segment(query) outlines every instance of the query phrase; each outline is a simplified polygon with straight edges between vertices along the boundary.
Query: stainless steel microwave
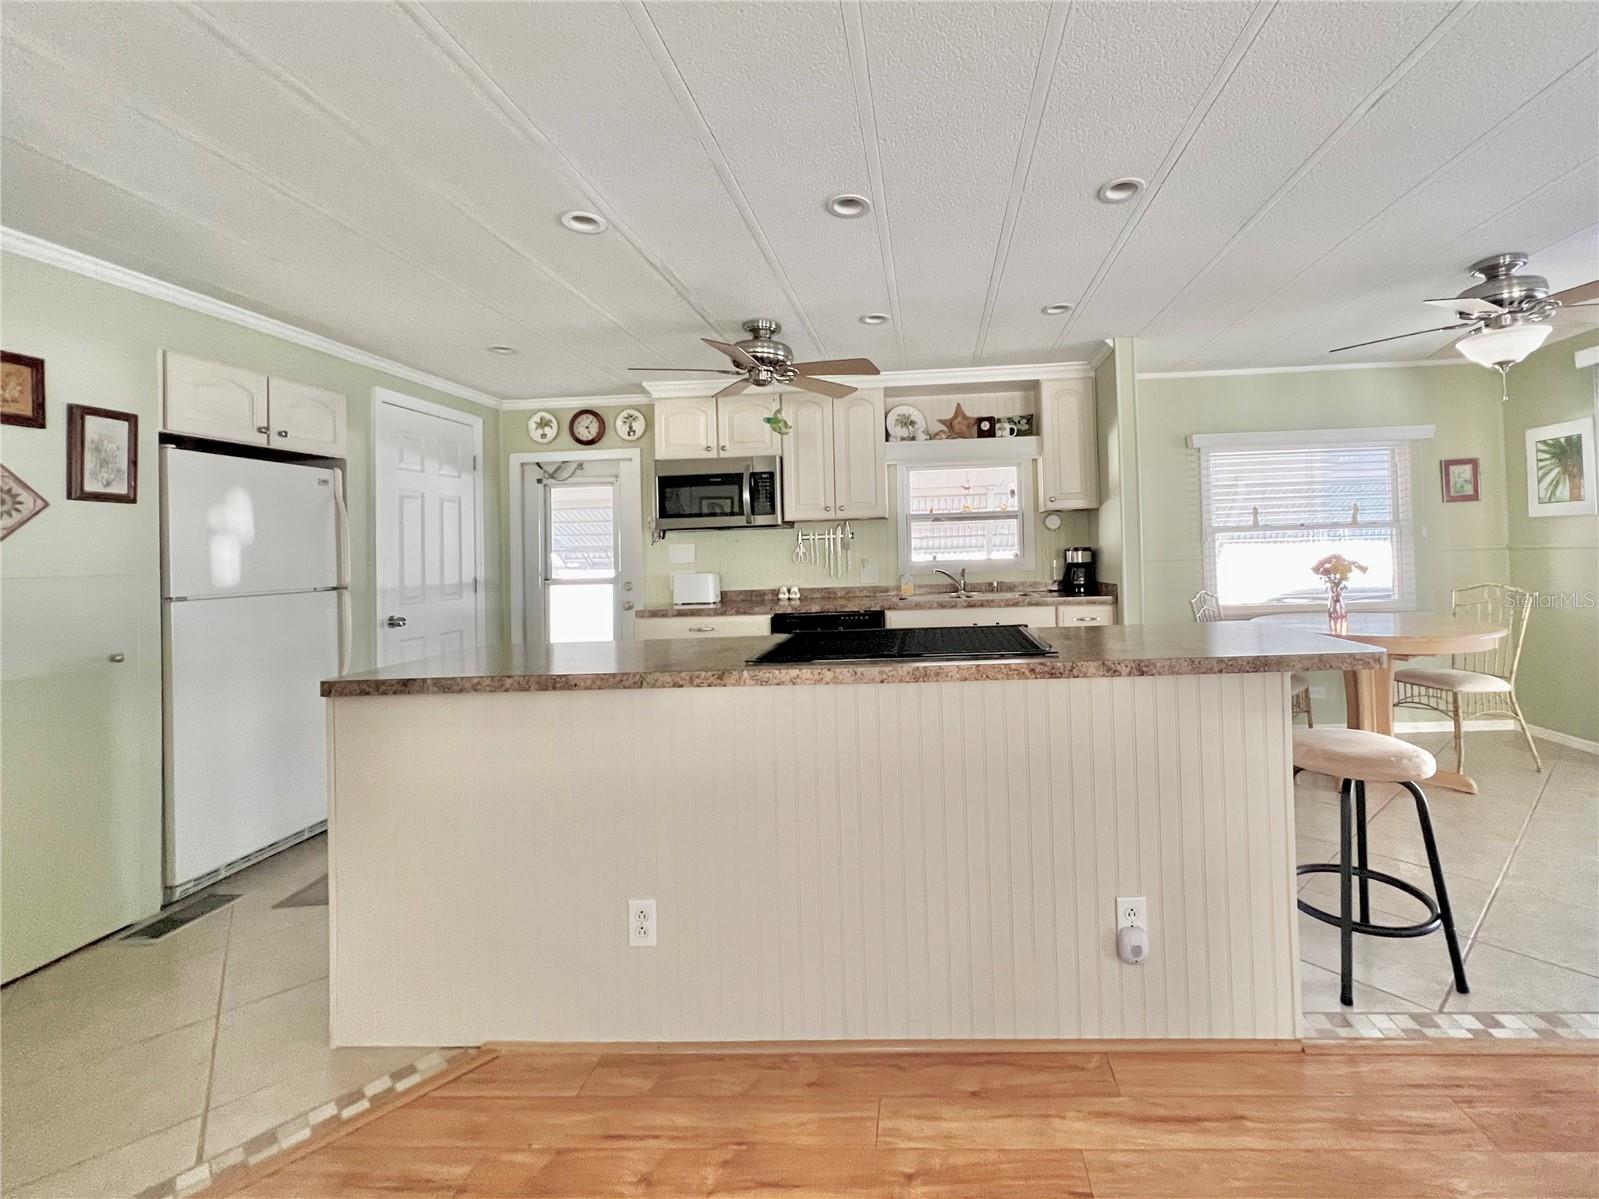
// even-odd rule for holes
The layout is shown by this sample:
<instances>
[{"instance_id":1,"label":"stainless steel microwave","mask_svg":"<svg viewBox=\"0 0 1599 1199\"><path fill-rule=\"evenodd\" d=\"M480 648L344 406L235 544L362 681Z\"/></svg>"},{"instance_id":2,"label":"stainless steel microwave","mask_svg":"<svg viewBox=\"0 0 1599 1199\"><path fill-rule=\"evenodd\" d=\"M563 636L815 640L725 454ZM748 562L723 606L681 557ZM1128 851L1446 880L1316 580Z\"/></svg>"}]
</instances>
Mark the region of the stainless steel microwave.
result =
<instances>
[{"instance_id":1,"label":"stainless steel microwave","mask_svg":"<svg viewBox=\"0 0 1599 1199\"><path fill-rule=\"evenodd\" d=\"M655 467L656 527L662 530L769 527L783 525L781 494L780 458L774 456L656 461Z\"/></svg>"}]
</instances>

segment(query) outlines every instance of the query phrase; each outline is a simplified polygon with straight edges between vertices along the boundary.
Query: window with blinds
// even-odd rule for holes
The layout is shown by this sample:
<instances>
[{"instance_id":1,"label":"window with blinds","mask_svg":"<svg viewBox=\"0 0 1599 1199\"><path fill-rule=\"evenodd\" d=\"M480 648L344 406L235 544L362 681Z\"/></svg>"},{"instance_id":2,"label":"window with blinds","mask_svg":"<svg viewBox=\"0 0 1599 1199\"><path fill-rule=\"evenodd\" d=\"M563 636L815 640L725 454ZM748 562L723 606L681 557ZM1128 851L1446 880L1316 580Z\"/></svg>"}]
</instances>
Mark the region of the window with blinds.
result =
<instances>
[{"instance_id":1,"label":"window with blinds","mask_svg":"<svg viewBox=\"0 0 1599 1199\"><path fill-rule=\"evenodd\" d=\"M1030 565L1031 548L1028 532L1030 505L1028 474L1019 464L908 466L901 467L901 556L903 569L929 569L946 566L1008 564L1018 566Z\"/></svg>"},{"instance_id":2,"label":"window with blinds","mask_svg":"<svg viewBox=\"0 0 1599 1199\"><path fill-rule=\"evenodd\" d=\"M1353 574L1347 594L1351 607L1403 608L1415 605L1414 552L1408 443L1325 444L1303 447L1206 448L1200 452L1206 587L1227 607L1271 607L1325 602L1325 585L1309 569L1319 559L1334 552L1367 566L1367 572Z\"/></svg>"}]
</instances>

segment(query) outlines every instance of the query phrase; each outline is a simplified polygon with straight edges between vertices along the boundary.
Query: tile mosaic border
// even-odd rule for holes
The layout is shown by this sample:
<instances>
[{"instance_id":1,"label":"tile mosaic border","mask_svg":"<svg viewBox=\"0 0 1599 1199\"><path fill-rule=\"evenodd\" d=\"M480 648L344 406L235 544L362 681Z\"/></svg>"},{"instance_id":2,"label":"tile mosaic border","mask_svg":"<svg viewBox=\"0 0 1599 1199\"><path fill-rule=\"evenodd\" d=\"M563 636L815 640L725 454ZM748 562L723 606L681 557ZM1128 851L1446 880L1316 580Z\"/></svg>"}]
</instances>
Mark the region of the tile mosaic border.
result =
<instances>
[{"instance_id":1,"label":"tile mosaic border","mask_svg":"<svg viewBox=\"0 0 1599 1199\"><path fill-rule=\"evenodd\" d=\"M233 1170L257 1165L337 1125L394 1102L413 1087L475 1051L464 1047L434 1050L411 1062L322 1104L174 1176L138 1192L134 1199L185 1199L224 1179Z\"/></svg>"},{"instance_id":2,"label":"tile mosaic border","mask_svg":"<svg viewBox=\"0 0 1599 1199\"><path fill-rule=\"evenodd\" d=\"M1530 1040L1553 1041L1599 1041L1599 1014L1542 1012L1498 1013L1402 1013L1334 1012L1305 1014L1305 1041L1470 1039L1486 1041Z\"/></svg>"}]
</instances>

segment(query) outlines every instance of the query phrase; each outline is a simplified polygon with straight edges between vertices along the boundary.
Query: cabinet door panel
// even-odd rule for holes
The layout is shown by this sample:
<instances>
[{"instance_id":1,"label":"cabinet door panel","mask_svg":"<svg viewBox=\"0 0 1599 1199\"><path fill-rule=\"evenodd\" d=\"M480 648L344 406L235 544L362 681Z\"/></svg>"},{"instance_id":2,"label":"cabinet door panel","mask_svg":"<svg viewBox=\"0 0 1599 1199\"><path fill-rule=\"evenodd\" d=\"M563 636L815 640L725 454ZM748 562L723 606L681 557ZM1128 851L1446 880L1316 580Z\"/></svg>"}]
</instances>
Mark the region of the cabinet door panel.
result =
<instances>
[{"instance_id":1,"label":"cabinet door panel","mask_svg":"<svg viewBox=\"0 0 1599 1199\"><path fill-rule=\"evenodd\" d=\"M805 394L787 393L784 397L784 412L792 427L788 436L782 439L784 514L787 520L822 520L833 516L833 412L831 399Z\"/></svg>"},{"instance_id":2,"label":"cabinet door panel","mask_svg":"<svg viewBox=\"0 0 1599 1199\"><path fill-rule=\"evenodd\" d=\"M269 442L268 378L263 374L170 352L164 355L163 429L171 432L263 446Z\"/></svg>"},{"instance_id":3,"label":"cabinet door panel","mask_svg":"<svg viewBox=\"0 0 1599 1199\"><path fill-rule=\"evenodd\" d=\"M758 393L754 395L729 397L718 402L717 415L720 453L725 456L776 455L780 449L780 440L765 420L775 409L778 399L777 393Z\"/></svg>"},{"instance_id":4,"label":"cabinet door panel","mask_svg":"<svg viewBox=\"0 0 1599 1199\"><path fill-rule=\"evenodd\" d=\"M658 401L655 408L656 458L663 459L717 457L716 399L708 396Z\"/></svg>"},{"instance_id":5,"label":"cabinet door panel","mask_svg":"<svg viewBox=\"0 0 1599 1199\"><path fill-rule=\"evenodd\" d=\"M875 390L861 390L834 403L833 416L835 511L849 518L887 517L887 508L883 392Z\"/></svg>"},{"instance_id":6,"label":"cabinet door panel","mask_svg":"<svg viewBox=\"0 0 1599 1199\"><path fill-rule=\"evenodd\" d=\"M268 413L271 430L270 443L273 448L342 458L346 451L346 397L339 393L272 377L268 383Z\"/></svg>"},{"instance_id":7,"label":"cabinet door panel","mask_svg":"<svg viewBox=\"0 0 1599 1199\"><path fill-rule=\"evenodd\" d=\"M1097 423L1092 379L1044 380L1040 386L1040 415L1042 448L1040 509L1047 510L1089 508L1098 506Z\"/></svg>"},{"instance_id":8,"label":"cabinet door panel","mask_svg":"<svg viewBox=\"0 0 1599 1199\"><path fill-rule=\"evenodd\" d=\"M635 639L648 640L679 638L736 637L766 636L770 634L770 617L763 615L739 615L715 617L644 617L635 619Z\"/></svg>"}]
</instances>

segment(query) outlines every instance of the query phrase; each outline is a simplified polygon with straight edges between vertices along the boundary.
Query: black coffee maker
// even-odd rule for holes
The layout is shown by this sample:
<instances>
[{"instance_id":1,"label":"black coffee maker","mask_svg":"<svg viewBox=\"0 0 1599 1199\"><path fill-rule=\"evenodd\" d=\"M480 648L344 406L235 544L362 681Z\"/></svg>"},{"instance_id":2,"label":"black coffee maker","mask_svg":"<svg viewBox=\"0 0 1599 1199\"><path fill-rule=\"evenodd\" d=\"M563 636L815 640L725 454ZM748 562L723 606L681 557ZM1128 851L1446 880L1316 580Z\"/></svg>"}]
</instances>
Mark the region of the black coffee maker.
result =
<instances>
[{"instance_id":1,"label":"black coffee maker","mask_svg":"<svg viewBox=\"0 0 1599 1199\"><path fill-rule=\"evenodd\" d=\"M1087 546L1069 547L1064 554L1064 570L1059 587L1061 594L1072 596L1091 596L1097 594L1097 582L1093 547Z\"/></svg>"}]
</instances>

